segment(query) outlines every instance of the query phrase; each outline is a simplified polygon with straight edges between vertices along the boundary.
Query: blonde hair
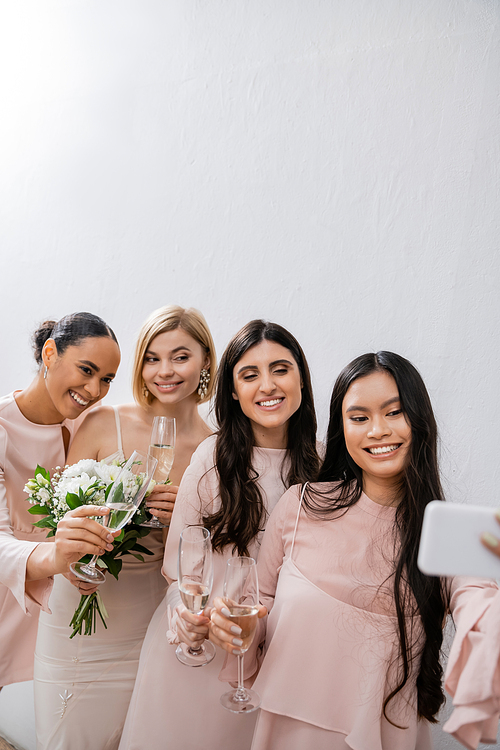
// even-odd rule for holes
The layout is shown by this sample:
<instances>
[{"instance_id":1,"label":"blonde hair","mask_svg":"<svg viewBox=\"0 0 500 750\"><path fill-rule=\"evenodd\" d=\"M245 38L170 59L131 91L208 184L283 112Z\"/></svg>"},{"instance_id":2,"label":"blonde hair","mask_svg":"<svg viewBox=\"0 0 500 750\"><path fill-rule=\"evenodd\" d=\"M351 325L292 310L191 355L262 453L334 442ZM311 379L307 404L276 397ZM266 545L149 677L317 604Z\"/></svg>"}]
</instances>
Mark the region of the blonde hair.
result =
<instances>
[{"instance_id":1,"label":"blonde hair","mask_svg":"<svg viewBox=\"0 0 500 750\"><path fill-rule=\"evenodd\" d=\"M207 387L207 393L203 398L197 394L198 403L204 403L210 399L214 390L217 361L213 339L207 324L202 314L194 308L185 308L174 305L168 305L156 310L147 318L140 331L135 350L132 377L132 388L135 401L144 408L148 407L154 400L154 396L146 389L142 375L145 354L154 338L160 334L180 328L198 342L210 359L210 364L208 368L210 372L210 380Z\"/></svg>"}]
</instances>

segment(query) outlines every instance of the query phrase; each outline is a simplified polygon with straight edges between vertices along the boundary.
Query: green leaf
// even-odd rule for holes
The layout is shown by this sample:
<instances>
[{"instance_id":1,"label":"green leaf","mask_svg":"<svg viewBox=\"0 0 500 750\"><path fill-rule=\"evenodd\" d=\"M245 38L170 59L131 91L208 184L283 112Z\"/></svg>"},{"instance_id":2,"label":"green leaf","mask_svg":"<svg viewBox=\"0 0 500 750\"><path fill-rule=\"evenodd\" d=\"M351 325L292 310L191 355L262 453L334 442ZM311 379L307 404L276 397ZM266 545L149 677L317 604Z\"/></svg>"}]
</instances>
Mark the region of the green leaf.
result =
<instances>
[{"instance_id":1,"label":"green leaf","mask_svg":"<svg viewBox=\"0 0 500 750\"><path fill-rule=\"evenodd\" d=\"M113 502L117 503L122 502L123 498L124 498L123 483L119 482L115 489L113 496Z\"/></svg>"},{"instance_id":2,"label":"green leaf","mask_svg":"<svg viewBox=\"0 0 500 750\"><path fill-rule=\"evenodd\" d=\"M55 536L56 530L51 528L47 534L46 538L51 538L49 537Z\"/></svg>"},{"instance_id":3,"label":"green leaf","mask_svg":"<svg viewBox=\"0 0 500 750\"><path fill-rule=\"evenodd\" d=\"M134 517L134 521L133 526L139 526L147 520L147 515L144 508L142 507L135 513Z\"/></svg>"},{"instance_id":4,"label":"green leaf","mask_svg":"<svg viewBox=\"0 0 500 750\"><path fill-rule=\"evenodd\" d=\"M136 544L133 549L144 554L149 555L153 555L154 553L150 550L143 546L139 544Z\"/></svg>"},{"instance_id":5,"label":"green leaf","mask_svg":"<svg viewBox=\"0 0 500 750\"><path fill-rule=\"evenodd\" d=\"M124 538L125 532L124 527L120 532L114 539L113 545L119 546L117 545L122 542Z\"/></svg>"},{"instance_id":6,"label":"green leaf","mask_svg":"<svg viewBox=\"0 0 500 750\"><path fill-rule=\"evenodd\" d=\"M128 553L141 562L144 562L144 558L143 556L139 554L135 554L134 552L130 551Z\"/></svg>"},{"instance_id":7,"label":"green leaf","mask_svg":"<svg viewBox=\"0 0 500 750\"><path fill-rule=\"evenodd\" d=\"M109 572L118 580L118 576L121 570L122 566L122 562L123 561L112 558L109 561L108 568Z\"/></svg>"},{"instance_id":8,"label":"green leaf","mask_svg":"<svg viewBox=\"0 0 500 750\"><path fill-rule=\"evenodd\" d=\"M139 536L138 532L134 529L130 529L125 532L122 542L123 541L127 541L132 538L137 539Z\"/></svg>"},{"instance_id":9,"label":"green leaf","mask_svg":"<svg viewBox=\"0 0 500 750\"><path fill-rule=\"evenodd\" d=\"M120 554L123 554L134 547L135 543L135 539L129 539L128 541L124 542L122 542L119 546L119 550L116 551Z\"/></svg>"},{"instance_id":10,"label":"green leaf","mask_svg":"<svg viewBox=\"0 0 500 750\"><path fill-rule=\"evenodd\" d=\"M44 468L39 465L37 465L35 472L35 476L40 475L46 479L48 481L50 481L50 473Z\"/></svg>"},{"instance_id":11,"label":"green leaf","mask_svg":"<svg viewBox=\"0 0 500 750\"><path fill-rule=\"evenodd\" d=\"M57 526L57 523L52 518L46 517L34 523L33 522L33 526L40 528L54 528L54 530Z\"/></svg>"},{"instance_id":12,"label":"green leaf","mask_svg":"<svg viewBox=\"0 0 500 750\"><path fill-rule=\"evenodd\" d=\"M83 505L84 503L80 500L79 496L74 493L67 492L66 497L66 502L70 509L72 510Z\"/></svg>"},{"instance_id":13,"label":"green leaf","mask_svg":"<svg viewBox=\"0 0 500 750\"><path fill-rule=\"evenodd\" d=\"M47 506L41 505L37 504L39 505L34 505L29 508L28 511L30 514L37 515L48 515L52 512L51 511Z\"/></svg>"}]
</instances>

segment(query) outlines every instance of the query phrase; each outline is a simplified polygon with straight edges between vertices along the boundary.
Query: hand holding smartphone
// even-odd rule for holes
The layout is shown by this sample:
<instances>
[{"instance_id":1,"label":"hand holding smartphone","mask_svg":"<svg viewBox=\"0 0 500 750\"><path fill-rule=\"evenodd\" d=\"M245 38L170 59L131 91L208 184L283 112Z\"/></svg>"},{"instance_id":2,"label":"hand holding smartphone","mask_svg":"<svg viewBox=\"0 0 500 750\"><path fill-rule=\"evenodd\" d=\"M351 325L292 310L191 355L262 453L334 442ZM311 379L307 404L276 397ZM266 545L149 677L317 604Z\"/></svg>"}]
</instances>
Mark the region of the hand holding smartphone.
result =
<instances>
[{"instance_id":1,"label":"hand holding smartphone","mask_svg":"<svg viewBox=\"0 0 500 750\"><path fill-rule=\"evenodd\" d=\"M439 501L432 501L427 506L425 511L417 565L421 571L429 575L453 576L457 575L476 576L485 578L500 579L500 558L483 546L480 536L485 532L500 538L500 526L495 515L495 508L486 506L464 505Z\"/></svg>"}]
</instances>

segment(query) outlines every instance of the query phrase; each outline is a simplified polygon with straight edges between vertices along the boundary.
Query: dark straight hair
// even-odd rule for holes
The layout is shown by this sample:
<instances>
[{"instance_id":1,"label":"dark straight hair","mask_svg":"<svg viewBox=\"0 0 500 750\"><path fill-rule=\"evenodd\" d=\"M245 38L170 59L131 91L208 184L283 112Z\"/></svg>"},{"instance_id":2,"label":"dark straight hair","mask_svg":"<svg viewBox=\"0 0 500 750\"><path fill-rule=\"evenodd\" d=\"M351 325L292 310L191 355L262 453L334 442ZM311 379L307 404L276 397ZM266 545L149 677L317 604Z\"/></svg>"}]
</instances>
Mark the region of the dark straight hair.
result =
<instances>
[{"instance_id":1,"label":"dark straight hair","mask_svg":"<svg viewBox=\"0 0 500 750\"><path fill-rule=\"evenodd\" d=\"M441 579L424 575L416 565L425 507L431 500L444 500L440 481L437 454L437 427L429 396L422 378L416 368L402 356L386 351L375 353L369 353L356 358L341 372L335 383L331 399L326 451L319 475L319 482L336 482L335 500L331 496L331 490L312 489L307 491L304 502L307 512L324 518L343 509L347 510L358 501L363 489L362 472L347 451L343 428L342 405L346 394L353 381L376 372L387 372L393 377L398 388L402 411L411 428L411 444L402 482L395 517L394 595L398 625L400 650L397 683L386 697L384 703L384 715L390 721L386 711L389 703L407 684L416 665L420 662L416 682L418 698L418 715L432 722L444 701L440 655L443 637L442 630L450 598ZM419 641L418 628L413 628L405 619L409 617L420 616L424 635L423 643Z\"/></svg>"},{"instance_id":2,"label":"dark straight hair","mask_svg":"<svg viewBox=\"0 0 500 750\"><path fill-rule=\"evenodd\" d=\"M42 353L43 347L47 340L53 339L56 345L58 355L61 356L69 346L75 346L81 343L86 338L97 338L108 337L118 344L117 339L113 331L99 316L86 312L79 312L65 316L58 321L48 320L41 324L32 336L33 347L35 359L38 364L42 366Z\"/></svg>"},{"instance_id":3,"label":"dark straight hair","mask_svg":"<svg viewBox=\"0 0 500 750\"><path fill-rule=\"evenodd\" d=\"M215 413L218 425L215 453L215 467L219 478L220 508L216 512L203 518L204 525L211 531L213 550L221 551L229 545L241 555L247 555L250 543L264 526L266 512L257 482L259 477L252 465L252 456L255 440L250 420L245 416L238 401L233 398L234 386L233 375L234 367L248 350L264 341L272 341L289 350L298 366L302 383L302 395L300 407L289 419L287 427L287 474L283 478L286 487L316 478L319 462L316 447L316 419L310 374L306 359L301 347L293 335L280 325L259 319L251 321L240 330L229 343L221 359L217 377L215 401Z\"/></svg>"}]
</instances>

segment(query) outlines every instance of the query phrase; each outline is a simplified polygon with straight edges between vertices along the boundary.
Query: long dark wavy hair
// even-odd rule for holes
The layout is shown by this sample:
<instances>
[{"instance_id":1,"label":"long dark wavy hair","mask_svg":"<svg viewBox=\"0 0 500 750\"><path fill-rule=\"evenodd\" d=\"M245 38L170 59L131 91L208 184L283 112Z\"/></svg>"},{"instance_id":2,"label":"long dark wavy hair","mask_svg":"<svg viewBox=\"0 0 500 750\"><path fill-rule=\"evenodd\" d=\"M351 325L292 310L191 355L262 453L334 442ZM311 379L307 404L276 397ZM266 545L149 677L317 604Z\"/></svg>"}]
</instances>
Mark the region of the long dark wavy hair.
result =
<instances>
[{"instance_id":1,"label":"long dark wavy hair","mask_svg":"<svg viewBox=\"0 0 500 750\"><path fill-rule=\"evenodd\" d=\"M252 452L255 445L255 439L250 421L241 409L240 403L233 398L234 387L233 376L234 367L248 350L266 340L277 343L289 350L298 366L302 383L301 405L288 421L287 438L287 474L282 478L286 487L316 479L319 466L319 460L316 449L316 420L310 374L306 359L301 347L293 335L280 325L262 320L253 320L242 328L229 343L221 359L217 377L215 401L215 413L218 425L215 452L215 466L219 480L220 508L214 513L203 518L204 526L211 531L213 549L218 552L231 545L240 555L247 556L250 543L264 526L266 512L257 482L260 477L252 465Z\"/></svg>"},{"instance_id":2,"label":"long dark wavy hair","mask_svg":"<svg viewBox=\"0 0 500 750\"><path fill-rule=\"evenodd\" d=\"M447 590L440 578L426 576L416 567L424 510L429 501L444 499L439 476L437 453L437 427L429 396L420 374L410 362L397 354L385 351L363 355L352 361L340 374L335 384L331 400L326 452L318 477L319 482L336 482L339 494L335 499L318 488L307 492L304 500L307 512L323 518L342 509L346 510L358 501L363 489L362 472L347 451L343 429L342 406L345 395L354 381L376 372L387 372L393 377L398 388L402 411L411 428L411 444L400 488L399 501L395 516L395 571L393 588L399 633L399 658L397 683L384 700L384 716L391 721L386 711L389 703L407 684L412 674L413 665L421 660L416 682L418 698L417 708L419 716L433 722L445 699L442 689L442 670L440 656L443 636L442 629L449 602ZM423 628L423 638L412 624L412 616L420 616Z\"/></svg>"}]
</instances>

